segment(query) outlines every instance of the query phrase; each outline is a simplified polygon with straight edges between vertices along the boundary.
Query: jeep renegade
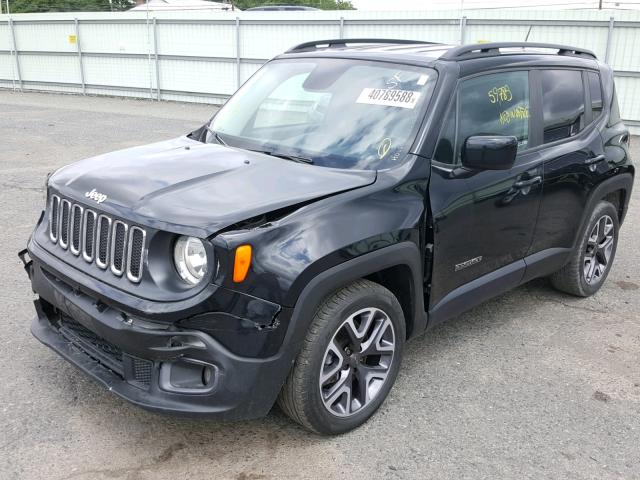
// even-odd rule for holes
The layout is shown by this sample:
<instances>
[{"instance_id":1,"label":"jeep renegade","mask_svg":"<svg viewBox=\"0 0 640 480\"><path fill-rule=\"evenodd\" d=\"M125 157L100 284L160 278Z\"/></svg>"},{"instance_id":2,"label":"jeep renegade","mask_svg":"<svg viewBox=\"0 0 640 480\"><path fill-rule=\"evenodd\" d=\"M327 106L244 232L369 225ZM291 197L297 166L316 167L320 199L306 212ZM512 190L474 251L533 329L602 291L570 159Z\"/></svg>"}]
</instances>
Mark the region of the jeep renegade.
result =
<instances>
[{"instance_id":1,"label":"jeep renegade","mask_svg":"<svg viewBox=\"0 0 640 480\"><path fill-rule=\"evenodd\" d=\"M456 46L410 41L357 39L312 42L299 45L265 64L202 128L176 139L102 155L61 168L47 179L47 205L21 257L37 297L32 332L40 341L121 397L148 410L229 419L255 418L267 414L276 402L291 419L318 433L335 434L351 430L366 421L384 401L397 377L406 341L481 302L538 277L549 276L555 288L582 297L597 293L609 273L632 188L634 169L629 158L629 133L619 115L612 70L587 50L549 44L507 43Z\"/></svg>"}]
</instances>

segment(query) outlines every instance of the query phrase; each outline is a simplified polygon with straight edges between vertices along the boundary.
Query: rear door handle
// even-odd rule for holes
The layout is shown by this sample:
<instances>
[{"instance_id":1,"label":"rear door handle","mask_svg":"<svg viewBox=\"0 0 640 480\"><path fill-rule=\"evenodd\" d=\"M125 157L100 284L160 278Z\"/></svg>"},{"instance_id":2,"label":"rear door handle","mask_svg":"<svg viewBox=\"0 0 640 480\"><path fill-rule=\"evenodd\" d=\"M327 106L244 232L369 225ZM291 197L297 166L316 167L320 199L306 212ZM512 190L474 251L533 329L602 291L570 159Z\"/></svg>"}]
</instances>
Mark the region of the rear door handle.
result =
<instances>
[{"instance_id":1,"label":"rear door handle","mask_svg":"<svg viewBox=\"0 0 640 480\"><path fill-rule=\"evenodd\" d=\"M519 188L529 187L538 183L541 183L542 179L542 177L540 176L536 176L526 180L521 180L514 183L514 187Z\"/></svg>"},{"instance_id":2,"label":"rear door handle","mask_svg":"<svg viewBox=\"0 0 640 480\"><path fill-rule=\"evenodd\" d=\"M604 154L586 159L584 163L587 165L591 165L599 162L605 160L605 156Z\"/></svg>"}]
</instances>

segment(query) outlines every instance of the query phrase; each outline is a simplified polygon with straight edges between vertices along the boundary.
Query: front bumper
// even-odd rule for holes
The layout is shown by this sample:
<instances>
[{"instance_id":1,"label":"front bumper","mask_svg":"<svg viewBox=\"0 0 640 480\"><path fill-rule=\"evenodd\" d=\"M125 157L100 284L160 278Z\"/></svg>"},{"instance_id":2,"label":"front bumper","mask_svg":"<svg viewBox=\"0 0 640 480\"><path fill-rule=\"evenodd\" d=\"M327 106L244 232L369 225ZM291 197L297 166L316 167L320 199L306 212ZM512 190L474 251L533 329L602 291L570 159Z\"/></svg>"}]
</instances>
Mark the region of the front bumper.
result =
<instances>
[{"instance_id":1,"label":"front bumper","mask_svg":"<svg viewBox=\"0 0 640 480\"><path fill-rule=\"evenodd\" d=\"M134 315L105 301L102 295L94 295L65 275L58 263L54 268L33 254L33 240L29 245L29 254L32 260L26 264L34 292L40 297L35 301L37 315L32 324L31 331L36 338L120 397L148 410L192 416L206 416L229 420L256 418L266 415L273 405L290 367L292 355L286 344L281 344L271 356L263 357L238 355L220 342L210 332L177 326L179 322L162 322L157 314L148 319L141 315ZM277 319L285 319L289 312L282 311ZM172 311L171 318L175 318L176 312Z\"/></svg>"}]
</instances>

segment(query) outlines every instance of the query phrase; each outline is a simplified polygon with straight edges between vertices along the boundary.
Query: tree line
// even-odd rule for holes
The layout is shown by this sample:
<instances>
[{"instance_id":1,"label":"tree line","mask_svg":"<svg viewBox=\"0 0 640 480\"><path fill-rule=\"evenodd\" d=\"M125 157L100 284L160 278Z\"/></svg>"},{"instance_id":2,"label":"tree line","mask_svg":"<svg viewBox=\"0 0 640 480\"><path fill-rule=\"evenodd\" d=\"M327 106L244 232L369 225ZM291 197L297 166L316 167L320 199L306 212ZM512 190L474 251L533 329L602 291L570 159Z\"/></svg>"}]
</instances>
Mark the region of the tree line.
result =
<instances>
[{"instance_id":1,"label":"tree line","mask_svg":"<svg viewBox=\"0 0 640 480\"><path fill-rule=\"evenodd\" d=\"M68 12L68 11L125 11L135 6L135 0L20 0L9 0L10 13ZM351 1L343 0L231 0L233 4L242 10L253 7L271 5L296 5L313 7L324 10L343 10L354 9ZM0 0L2 4L2 13L7 13L6 0Z\"/></svg>"}]
</instances>

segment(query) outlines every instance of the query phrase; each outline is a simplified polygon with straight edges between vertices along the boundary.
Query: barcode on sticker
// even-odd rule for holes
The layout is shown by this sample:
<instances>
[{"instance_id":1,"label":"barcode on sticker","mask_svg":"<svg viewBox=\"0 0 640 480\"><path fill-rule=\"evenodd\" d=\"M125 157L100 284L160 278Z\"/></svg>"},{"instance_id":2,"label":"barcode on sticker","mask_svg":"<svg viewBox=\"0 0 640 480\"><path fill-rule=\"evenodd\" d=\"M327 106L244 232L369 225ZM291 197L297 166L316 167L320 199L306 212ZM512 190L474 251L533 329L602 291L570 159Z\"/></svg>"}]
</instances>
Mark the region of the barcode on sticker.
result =
<instances>
[{"instance_id":1,"label":"barcode on sticker","mask_svg":"<svg viewBox=\"0 0 640 480\"><path fill-rule=\"evenodd\" d=\"M386 89L364 88L355 103L389 106L412 109L415 107L420 97L420 92L416 92L396 89Z\"/></svg>"}]
</instances>

